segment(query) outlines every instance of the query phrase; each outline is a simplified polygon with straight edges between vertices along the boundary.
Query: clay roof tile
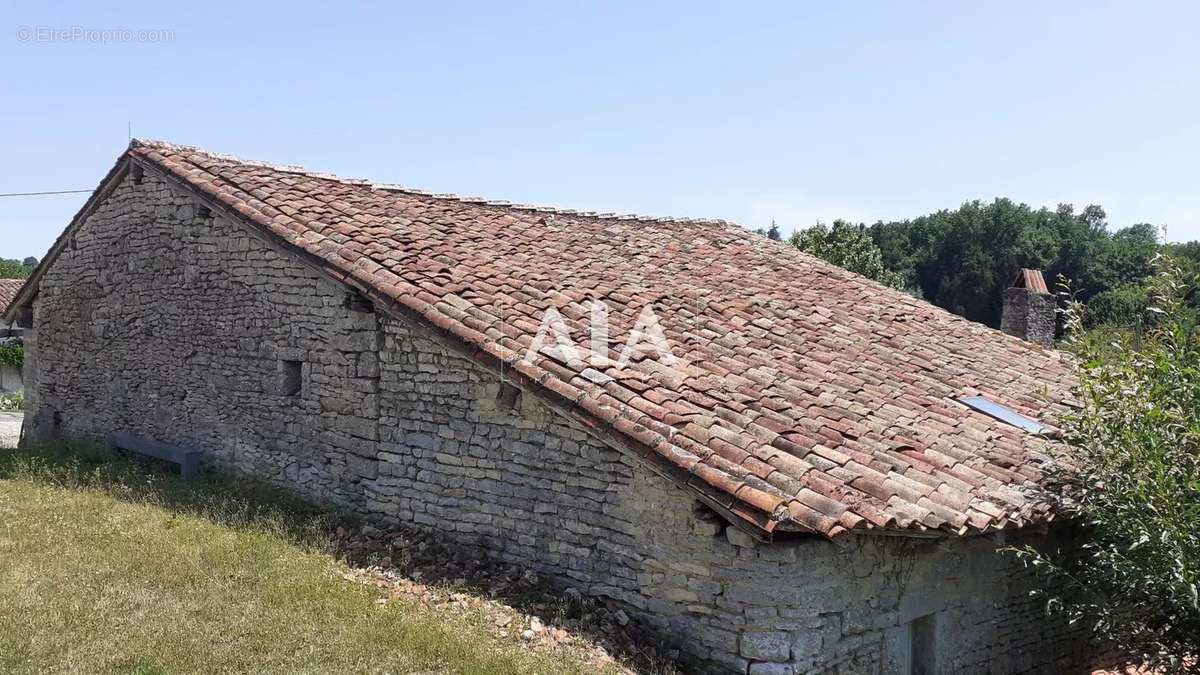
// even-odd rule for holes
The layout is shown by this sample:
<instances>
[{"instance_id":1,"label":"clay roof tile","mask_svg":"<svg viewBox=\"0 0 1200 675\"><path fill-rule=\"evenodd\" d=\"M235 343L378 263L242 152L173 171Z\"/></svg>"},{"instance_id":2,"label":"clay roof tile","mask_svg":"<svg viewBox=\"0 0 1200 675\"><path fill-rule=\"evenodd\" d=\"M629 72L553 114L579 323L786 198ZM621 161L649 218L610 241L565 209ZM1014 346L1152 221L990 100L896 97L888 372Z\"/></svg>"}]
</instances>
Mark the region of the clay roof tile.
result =
<instances>
[{"instance_id":1,"label":"clay roof tile","mask_svg":"<svg viewBox=\"0 0 1200 675\"><path fill-rule=\"evenodd\" d=\"M124 159L152 168L253 226L373 298L383 310L427 323L453 345L493 366L501 357L514 381L611 444L628 449L703 498L768 534L784 519L829 537L853 530L903 528L963 535L1048 520L1054 511L1021 489L1040 480L1046 442L957 404L954 397L976 391L1026 412L1050 391L1052 409L1066 400L1072 381L1067 357L1029 345L723 221L619 217L456 197L323 175L160 142L134 140ZM586 328L593 298L605 300L610 313L610 357L618 357L641 311L650 306L675 360L644 352L622 367L596 367L586 359ZM582 358L575 362L549 350L523 358L551 305L579 332ZM1040 273L1023 269L1017 284L1045 292Z\"/></svg>"}]
</instances>

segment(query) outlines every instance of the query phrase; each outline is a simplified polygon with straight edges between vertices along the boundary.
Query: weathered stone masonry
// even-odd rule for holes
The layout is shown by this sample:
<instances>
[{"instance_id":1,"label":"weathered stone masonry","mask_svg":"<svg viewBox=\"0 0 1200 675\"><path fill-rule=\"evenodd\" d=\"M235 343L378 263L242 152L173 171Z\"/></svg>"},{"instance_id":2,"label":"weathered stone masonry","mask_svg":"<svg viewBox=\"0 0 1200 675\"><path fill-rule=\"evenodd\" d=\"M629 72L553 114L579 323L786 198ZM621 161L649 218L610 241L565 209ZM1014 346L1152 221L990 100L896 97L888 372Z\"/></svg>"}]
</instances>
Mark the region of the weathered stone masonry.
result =
<instances>
[{"instance_id":1,"label":"weathered stone masonry","mask_svg":"<svg viewBox=\"0 0 1200 675\"><path fill-rule=\"evenodd\" d=\"M375 311L362 298L165 182L151 170L138 179L129 174L91 216L41 280L29 337L27 432L101 439L118 430L205 449L212 465L253 475L371 517L425 527L614 601L673 640L698 667L744 673L908 673L913 665L933 664L936 672L1060 672L1074 645L1026 596L1026 579L1011 561L995 554L996 539L981 537L942 541L853 535L835 543L811 537L758 545L639 463L579 430L529 396L501 397L502 379L451 350L420 327Z\"/></svg>"},{"instance_id":2,"label":"weathered stone masonry","mask_svg":"<svg viewBox=\"0 0 1200 675\"><path fill-rule=\"evenodd\" d=\"M1056 328L1057 314L1057 301L1054 295L1031 288L1012 287L1004 290L1001 323L1001 330L1006 333L1047 347L1053 347Z\"/></svg>"}]
</instances>

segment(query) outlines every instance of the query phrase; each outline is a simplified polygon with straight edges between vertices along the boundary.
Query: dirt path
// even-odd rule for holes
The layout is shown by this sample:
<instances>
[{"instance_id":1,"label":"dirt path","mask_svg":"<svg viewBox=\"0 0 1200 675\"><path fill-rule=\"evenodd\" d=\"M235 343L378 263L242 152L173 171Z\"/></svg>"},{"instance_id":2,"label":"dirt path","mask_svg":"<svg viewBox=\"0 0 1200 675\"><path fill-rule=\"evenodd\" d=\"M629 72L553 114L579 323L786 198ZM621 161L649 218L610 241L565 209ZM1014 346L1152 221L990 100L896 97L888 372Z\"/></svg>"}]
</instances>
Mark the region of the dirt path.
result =
<instances>
[{"instance_id":1,"label":"dirt path","mask_svg":"<svg viewBox=\"0 0 1200 675\"><path fill-rule=\"evenodd\" d=\"M17 446L23 420L23 413L0 412L0 448L14 448Z\"/></svg>"}]
</instances>

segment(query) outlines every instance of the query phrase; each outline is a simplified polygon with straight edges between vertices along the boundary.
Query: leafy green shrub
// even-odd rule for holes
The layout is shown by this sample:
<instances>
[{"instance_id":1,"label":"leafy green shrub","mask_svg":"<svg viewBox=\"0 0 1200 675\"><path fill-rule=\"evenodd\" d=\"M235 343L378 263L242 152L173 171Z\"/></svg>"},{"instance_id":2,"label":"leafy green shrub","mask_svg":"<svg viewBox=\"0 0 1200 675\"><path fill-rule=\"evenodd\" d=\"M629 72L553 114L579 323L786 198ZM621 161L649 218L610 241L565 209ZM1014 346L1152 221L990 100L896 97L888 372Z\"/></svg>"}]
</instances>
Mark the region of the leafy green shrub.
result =
<instances>
[{"instance_id":1,"label":"leafy green shrub","mask_svg":"<svg viewBox=\"0 0 1200 675\"><path fill-rule=\"evenodd\" d=\"M0 364L13 366L19 369L23 367L24 352L23 343L19 341L11 341L13 342L0 343Z\"/></svg>"},{"instance_id":2,"label":"leafy green shrub","mask_svg":"<svg viewBox=\"0 0 1200 675\"><path fill-rule=\"evenodd\" d=\"M1191 327L1182 300L1186 287L1178 268L1170 260L1160 260L1160 271L1147 286L1157 324L1138 340L1126 333L1107 332L1109 341L1076 337L1072 346L1078 355L1078 407L1060 420L1064 435L1062 466L1052 471L1050 485L1080 525L1084 543L1077 548L1052 555L1025 548L1017 553L1043 573L1048 583L1039 591L1051 609L1091 628L1098 639L1131 657L1166 672L1200 673L1200 494L1200 342ZM1069 328L1079 336L1082 307L1069 307Z\"/></svg>"},{"instance_id":3,"label":"leafy green shrub","mask_svg":"<svg viewBox=\"0 0 1200 675\"><path fill-rule=\"evenodd\" d=\"M1116 325L1134 327L1143 325L1148 314L1152 314L1149 310L1150 304L1147 290L1142 284L1132 283L1101 292L1090 299L1086 306L1085 319L1087 326Z\"/></svg>"},{"instance_id":4,"label":"leafy green shrub","mask_svg":"<svg viewBox=\"0 0 1200 675\"><path fill-rule=\"evenodd\" d=\"M813 227L797 231L789 238L789 243L828 262L897 289L904 289L904 276L885 267L880 250L864 227L855 225L839 219L834 221L832 228L819 223Z\"/></svg>"},{"instance_id":5,"label":"leafy green shrub","mask_svg":"<svg viewBox=\"0 0 1200 675\"><path fill-rule=\"evenodd\" d=\"M37 259L33 257L28 257L23 260L14 259L0 258L0 278L5 279L25 279L29 277L37 265Z\"/></svg>"},{"instance_id":6,"label":"leafy green shrub","mask_svg":"<svg viewBox=\"0 0 1200 675\"><path fill-rule=\"evenodd\" d=\"M16 412L23 411L25 406L24 396L23 392L8 393L0 394L0 412Z\"/></svg>"}]
</instances>

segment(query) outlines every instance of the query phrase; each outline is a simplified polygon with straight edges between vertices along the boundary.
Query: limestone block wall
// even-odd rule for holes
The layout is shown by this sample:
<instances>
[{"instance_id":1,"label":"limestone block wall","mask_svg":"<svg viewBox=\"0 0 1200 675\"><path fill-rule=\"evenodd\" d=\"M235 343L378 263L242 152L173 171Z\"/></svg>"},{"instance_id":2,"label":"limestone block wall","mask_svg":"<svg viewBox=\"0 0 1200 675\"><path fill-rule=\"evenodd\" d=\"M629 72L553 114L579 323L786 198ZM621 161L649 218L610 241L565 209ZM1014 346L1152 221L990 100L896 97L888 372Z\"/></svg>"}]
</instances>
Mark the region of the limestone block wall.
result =
<instances>
[{"instance_id":1,"label":"limestone block wall","mask_svg":"<svg viewBox=\"0 0 1200 675\"><path fill-rule=\"evenodd\" d=\"M361 502L361 492L349 488L354 454L372 442L354 435L362 426L353 415L334 413L359 404L376 385L368 364L375 358L376 315L353 310L347 290L264 245L235 224L202 212L200 205L148 173L140 184L129 176L78 231L42 279L33 312L37 357L31 376L35 384L29 424L75 436L102 439L117 429L209 450L213 461L293 484L311 494L350 505ZM295 393L282 389L287 363L300 364L303 387Z\"/></svg>"},{"instance_id":2,"label":"limestone block wall","mask_svg":"<svg viewBox=\"0 0 1200 675\"><path fill-rule=\"evenodd\" d=\"M630 519L642 523L640 588L649 614L679 643L733 673L1058 673L1091 672L1082 667L1090 659L1082 634L1045 615L1041 604L1027 596L1033 582L1032 574L996 551L1003 545L1070 546L1066 538L1029 536L1013 540L991 537L928 540L893 537L855 536L833 542L805 537L754 545L747 537L713 520L692 517L687 496L639 468L632 488L637 497L626 502L634 513Z\"/></svg>"},{"instance_id":3,"label":"limestone block wall","mask_svg":"<svg viewBox=\"0 0 1200 675\"><path fill-rule=\"evenodd\" d=\"M118 430L204 449L209 464L265 479L375 519L427 528L596 596L610 598L673 642L696 669L743 673L1070 672L1077 643L1026 598L1027 577L986 538L933 541L854 536L837 543L805 538L758 545L650 470L571 425L524 392L515 396L501 375L473 364L420 327L374 311L361 298L219 215L205 214L196 201L148 170L140 181L128 176L77 232L42 279L27 340L28 433L101 439Z\"/></svg>"}]
</instances>

